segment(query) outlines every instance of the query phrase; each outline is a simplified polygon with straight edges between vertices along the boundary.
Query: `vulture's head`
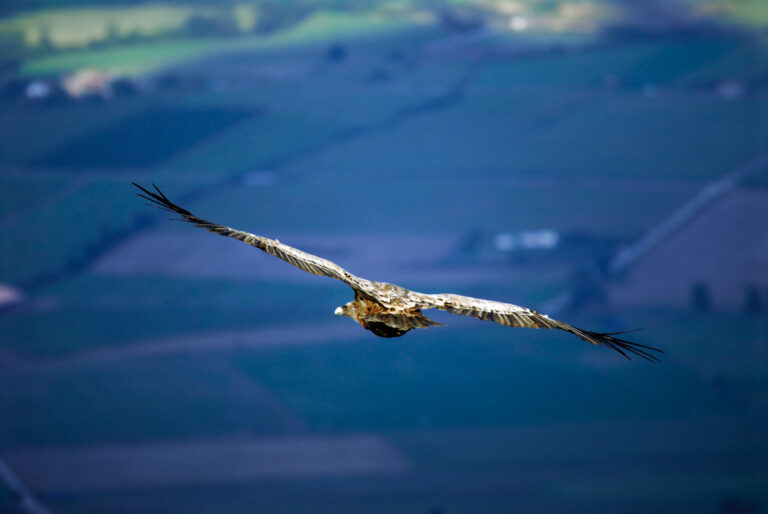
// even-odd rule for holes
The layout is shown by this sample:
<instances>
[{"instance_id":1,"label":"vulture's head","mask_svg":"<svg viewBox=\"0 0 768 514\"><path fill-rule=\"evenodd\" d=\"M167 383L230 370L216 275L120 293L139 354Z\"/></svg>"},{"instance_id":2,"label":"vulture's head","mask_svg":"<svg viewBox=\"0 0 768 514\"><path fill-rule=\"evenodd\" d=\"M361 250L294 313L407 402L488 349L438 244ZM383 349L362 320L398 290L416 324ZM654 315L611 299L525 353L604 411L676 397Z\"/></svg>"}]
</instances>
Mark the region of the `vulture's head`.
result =
<instances>
[{"instance_id":1,"label":"vulture's head","mask_svg":"<svg viewBox=\"0 0 768 514\"><path fill-rule=\"evenodd\" d=\"M335 315L342 315L347 316L353 319L356 319L355 304L354 300L342 306L337 307L334 312Z\"/></svg>"}]
</instances>

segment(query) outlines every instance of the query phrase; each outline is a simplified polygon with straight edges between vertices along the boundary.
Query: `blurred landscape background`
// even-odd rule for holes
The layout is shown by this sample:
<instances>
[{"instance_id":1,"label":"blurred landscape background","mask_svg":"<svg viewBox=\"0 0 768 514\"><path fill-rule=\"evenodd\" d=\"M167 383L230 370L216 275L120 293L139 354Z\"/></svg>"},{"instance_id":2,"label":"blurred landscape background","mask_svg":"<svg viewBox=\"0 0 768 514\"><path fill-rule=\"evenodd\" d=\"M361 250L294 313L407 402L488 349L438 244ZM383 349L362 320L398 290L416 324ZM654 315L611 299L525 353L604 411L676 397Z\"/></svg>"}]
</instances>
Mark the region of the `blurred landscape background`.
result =
<instances>
[{"instance_id":1,"label":"blurred landscape background","mask_svg":"<svg viewBox=\"0 0 768 514\"><path fill-rule=\"evenodd\" d=\"M428 0L164 1L4 0L0 6L0 512L379 513L682 513L751 514L768 511L768 2L761 0ZM353 297L348 286L305 273L248 246L173 222L135 197L131 182L158 184L171 199L206 219L270 237L334 261L357 275L431 293L450 292L517 303L595 331L645 328L631 339L666 351L660 364L632 361L562 333L515 329L439 313L433 318L448 325L390 340L379 339L332 311Z\"/></svg>"}]
</instances>

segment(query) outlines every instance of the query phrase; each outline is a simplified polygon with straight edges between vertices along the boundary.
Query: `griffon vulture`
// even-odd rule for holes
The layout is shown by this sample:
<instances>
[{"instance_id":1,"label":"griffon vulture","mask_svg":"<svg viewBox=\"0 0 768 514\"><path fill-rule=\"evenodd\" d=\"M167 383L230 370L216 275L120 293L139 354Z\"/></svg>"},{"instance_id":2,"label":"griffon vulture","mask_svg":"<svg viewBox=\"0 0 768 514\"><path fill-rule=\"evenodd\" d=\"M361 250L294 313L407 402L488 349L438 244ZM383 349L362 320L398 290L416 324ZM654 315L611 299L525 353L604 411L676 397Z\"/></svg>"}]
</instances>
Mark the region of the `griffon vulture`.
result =
<instances>
[{"instance_id":1,"label":"griffon vulture","mask_svg":"<svg viewBox=\"0 0 768 514\"><path fill-rule=\"evenodd\" d=\"M354 275L332 262L291 247L276 240L256 235L204 220L172 202L154 185L154 193L134 183L143 192L137 194L160 208L180 215L182 220L215 233L242 241L277 257L307 272L340 280L350 286L355 292L354 300L336 309L334 314L348 316L376 335L385 338L398 337L415 328L426 328L439 324L422 315L422 310L434 308L456 314L492 321L505 326L516 327L558 329L571 333L592 344L606 346L629 358L631 354L656 362L658 358L653 352L664 353L658 349L614 337L625 332L602 333L585 330L550 318L533 310L511 304L451 294L425 294L409 290L393 284L372 281Z\"/></svg>"}]
</instances>

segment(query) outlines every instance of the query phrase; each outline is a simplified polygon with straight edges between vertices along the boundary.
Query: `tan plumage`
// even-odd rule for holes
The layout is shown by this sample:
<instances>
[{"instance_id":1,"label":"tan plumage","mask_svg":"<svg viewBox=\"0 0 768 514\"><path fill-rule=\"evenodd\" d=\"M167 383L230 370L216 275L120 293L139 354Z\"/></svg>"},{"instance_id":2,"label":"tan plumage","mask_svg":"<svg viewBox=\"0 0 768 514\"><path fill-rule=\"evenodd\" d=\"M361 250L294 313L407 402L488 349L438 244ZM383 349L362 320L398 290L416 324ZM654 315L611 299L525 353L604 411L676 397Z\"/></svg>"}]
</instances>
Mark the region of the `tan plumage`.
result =
<instances>
[{"instance_id":1,"label":"tan plumage","mask_svg":"<svg viewBox=\"0 0 768 514\"><path fill-rule=\"evenodd\" d=\"M604 345L615 350L628 358L633 354L651 361L657 361L658 357L651 352L663 352L658 349L613 337L623 332L605 333L587 331L553 319L527 308L511 304L451 294L425 294L409 290L393 284L371 281L354 275L332 262L281 243L277 240L255 235L204 220L173 203L155 186L154 193L134 183L142 192L140 196L160 208L179 214L183 220L218 234L237 239L260 249L312 274L334 278L348 284L355 292L354 300L336 309L335 314L348 316L360 323L363 327L381 337L398 337L415 328L426 328L439 324L425 317L420 311L433 308L456 314L494 322L511 327L558 329L571 333L588 342L597 345Z\"/></svg>"}]
</instances>

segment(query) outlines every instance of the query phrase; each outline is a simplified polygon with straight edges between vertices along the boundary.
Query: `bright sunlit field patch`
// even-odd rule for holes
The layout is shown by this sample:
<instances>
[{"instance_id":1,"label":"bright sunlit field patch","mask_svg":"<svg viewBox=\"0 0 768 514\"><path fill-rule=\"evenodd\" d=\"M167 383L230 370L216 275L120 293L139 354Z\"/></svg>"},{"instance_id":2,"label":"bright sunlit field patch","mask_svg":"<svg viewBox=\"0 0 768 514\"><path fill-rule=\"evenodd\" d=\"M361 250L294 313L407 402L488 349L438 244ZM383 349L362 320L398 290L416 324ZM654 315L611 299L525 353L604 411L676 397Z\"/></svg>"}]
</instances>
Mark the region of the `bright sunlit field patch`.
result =
<instances>
[{"instance_id":1,"label":"bright sunlit field patch","mask_svg":"<svg viewBox=\"0 0 768 514\"><path fill-rule=\"evenodd\" d=\"M116 37L124 37L131 34L136 34L142 37L157 35L181 27L188 18L201 8L179 5L166 5L151 4L127 7L100 7L49 9L22 13L0 21L0 33L17 31L22 33L25 41L32 46L39 45L44 33L54 46L61 49L84 46L93 42L105 39L111 30Z\"/></svg>"},{"instance_id":2,"label":"bright sunlit field patch","mask_svg":"<svg viewBox=\"0 0 768 514\"><path fill-rule=\"evenodd\" d=\"M371 13L353 14L319 11L296 25L272 34L262 35L245 35L238 37L181 38L164 41L129 43L114 47L66 51L25 61L21 71L28 75L40 75L60 73L85 68L116 70L123 73L140 74L182 62L232 51L267 49L286 46L308 44L353 37L365 37L411 26L409 21Z\"/></svg>"}]
</instances>

